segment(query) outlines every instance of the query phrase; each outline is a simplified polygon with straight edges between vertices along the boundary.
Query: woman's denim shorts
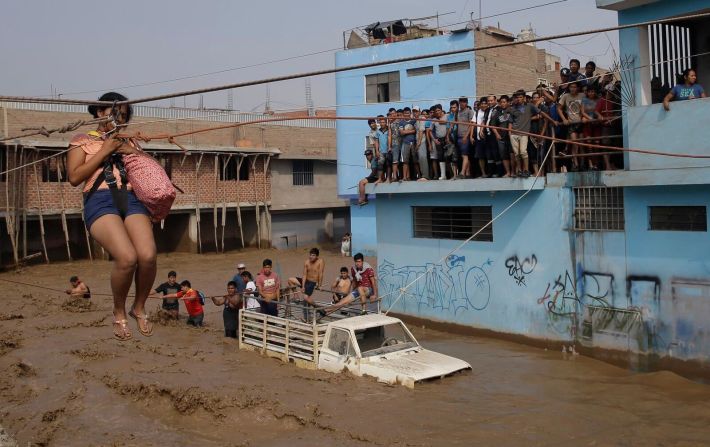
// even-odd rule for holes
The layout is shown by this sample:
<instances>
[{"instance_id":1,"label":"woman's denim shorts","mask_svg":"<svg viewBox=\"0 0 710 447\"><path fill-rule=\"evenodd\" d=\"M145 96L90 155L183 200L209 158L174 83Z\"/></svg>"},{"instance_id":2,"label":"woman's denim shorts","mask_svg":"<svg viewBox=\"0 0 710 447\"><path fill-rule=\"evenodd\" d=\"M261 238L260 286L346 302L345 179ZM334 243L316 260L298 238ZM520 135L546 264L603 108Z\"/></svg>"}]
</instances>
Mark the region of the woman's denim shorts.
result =
<instances>
[{"instance_id":1,"label":"woman's denim shorts","mask_svg":"<svg viewBox=\"0 0 710 447\"><path fill-rule=\"evenodd\" d=\"M127 213L123 216L114 203L112 195L109 189L100 189L91 194L88 198L84 197L84 217L87 229L90 229L92 224L100 217L104 215L111 214L121 216L123 220L128 216L134 214L142 214L150 216L150 214L144 205L140 202L132 191L127 191L128 199Z\"/></svg>"}]
</instances>

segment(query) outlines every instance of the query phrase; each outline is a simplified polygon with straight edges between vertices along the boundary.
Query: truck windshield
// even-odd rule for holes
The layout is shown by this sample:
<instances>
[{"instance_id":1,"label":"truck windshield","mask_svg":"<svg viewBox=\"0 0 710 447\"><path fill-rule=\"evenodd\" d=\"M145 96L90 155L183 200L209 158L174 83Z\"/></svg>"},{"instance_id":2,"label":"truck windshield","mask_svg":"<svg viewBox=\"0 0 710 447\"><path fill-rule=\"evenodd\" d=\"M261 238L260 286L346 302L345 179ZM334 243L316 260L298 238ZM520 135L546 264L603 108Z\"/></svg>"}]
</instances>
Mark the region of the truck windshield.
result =
<instances>
[{"instance_id":1,"label":"truck windshield","mask_svg":"<svg viewBox=\"0 0 710 447\"><path fill-rule=\"evenodd\" d=\"M401 323L394 323L386 325L359 330L354 331L361 353L362 357L375 356L411 348L418 345L416 341L409 335Z\"/></svg>"}]
</instances>

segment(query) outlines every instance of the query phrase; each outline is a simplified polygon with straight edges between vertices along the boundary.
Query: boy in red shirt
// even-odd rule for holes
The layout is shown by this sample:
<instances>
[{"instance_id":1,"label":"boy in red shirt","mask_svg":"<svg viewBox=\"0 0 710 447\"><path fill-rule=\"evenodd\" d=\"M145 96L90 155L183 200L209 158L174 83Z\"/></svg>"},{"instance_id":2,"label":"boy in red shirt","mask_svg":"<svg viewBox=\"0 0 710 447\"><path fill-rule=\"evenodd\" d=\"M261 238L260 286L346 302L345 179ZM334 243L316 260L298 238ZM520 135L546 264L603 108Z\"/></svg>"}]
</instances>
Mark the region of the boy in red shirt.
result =
<instances>
[{"instance_id":1,"label":"boy in red shirt","mask_svg":"<svg viewBox=\"0 0 710 447\"><path fill-rule=\"evenodd\" d=\"M167 295L163 295L163 299L176 298L183 300L188 314L187 324L197 327L202 327L204 318L203 307L200 302L198 292L191 288L191 284L188 280L184 280L180 284L182 290L174 294Z\"/></svg>"}]
</instances>

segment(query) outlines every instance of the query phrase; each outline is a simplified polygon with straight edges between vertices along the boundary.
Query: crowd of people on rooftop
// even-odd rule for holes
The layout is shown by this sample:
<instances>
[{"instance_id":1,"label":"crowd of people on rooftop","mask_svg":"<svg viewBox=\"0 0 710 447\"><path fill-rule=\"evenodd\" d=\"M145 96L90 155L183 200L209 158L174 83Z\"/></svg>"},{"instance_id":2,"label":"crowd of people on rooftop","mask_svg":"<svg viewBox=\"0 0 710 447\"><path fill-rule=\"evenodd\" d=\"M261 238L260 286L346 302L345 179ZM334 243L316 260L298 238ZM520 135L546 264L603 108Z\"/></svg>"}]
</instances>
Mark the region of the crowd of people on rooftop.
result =
<instances>
[{"instance_id":1,"label":"crowd of people on rooftop","mask_svg":"<svg viewBox=\"0 0 710 447\"><path fill-rule=\"evenodd\" d=\"M610 71L598 75L595 62L589 60L582 71L580 61L572 58L568 66L560 69L560 82L552 88L540 83L532 93L521 88L510 95L491 95L481 97L471 105L466 97L450 101L447 108L440 103L427 108L416 106L399 109L390 108L387 113L369 120L365 154L371 173L359 183L360 205L366 204L365 186L369 183L480 178L523 178L555 171L562 172L613 170L620 168L623 162L620 152L588 145L622 147L622 116L621 83ZM683 72L686 87L676 86L665 99L664 106L669 110L668 101L704 97L705 93L696 82L694 69ZM556 150L546 157L553 141Z\"/></svg>"}]
</instances>

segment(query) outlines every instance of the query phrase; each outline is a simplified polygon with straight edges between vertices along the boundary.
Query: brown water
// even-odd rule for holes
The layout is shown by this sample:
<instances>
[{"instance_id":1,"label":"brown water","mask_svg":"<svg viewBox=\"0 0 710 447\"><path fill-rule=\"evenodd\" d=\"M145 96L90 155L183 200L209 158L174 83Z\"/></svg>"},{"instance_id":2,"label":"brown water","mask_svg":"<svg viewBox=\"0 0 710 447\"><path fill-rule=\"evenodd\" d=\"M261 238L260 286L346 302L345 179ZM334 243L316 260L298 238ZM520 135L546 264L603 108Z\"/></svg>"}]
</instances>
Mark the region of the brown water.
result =
<instances>
[{"instance_id":1,"label":"brown water","mask_svg":"<svg viewBox=\"0 0 710 447\"><path fill-rule=\"evenodd\" d=\"M66 298L50 291L2 283L3 296L0 316L0 426L20 445L64 445L283 446L343 445L422 446L462 445L521 446L694 446L710 444L710 386L695 383L668 372L638 374L587 358L490 339L451 335L422 328L411 328L423 346L467 360L474 371L409 388L382 385L372 380L306 370L252 353L238 350L236 341L223 338L221 310L208 302L205 329L185 328L183 323L157 327L153 338L140 337L132 320L134 340L120 343L112 338L110 297L96 296L90 309L63 303ZM240 255L160 255L159 280L172 268L208 294L220 293L236 262L243 260L254 274L263 256L273 258L284 276L299 273L306 250L250 252ZM108 262L76 262L26 268L22 273L0 273L0 277L63 289L69 275L78 273L96 293L108 291ZM335 278L340 265L347 265L335 254L326 254L326 278ZM0 445L8 443L7 436L0 436Z\"/></svg>"}]
</instances>

